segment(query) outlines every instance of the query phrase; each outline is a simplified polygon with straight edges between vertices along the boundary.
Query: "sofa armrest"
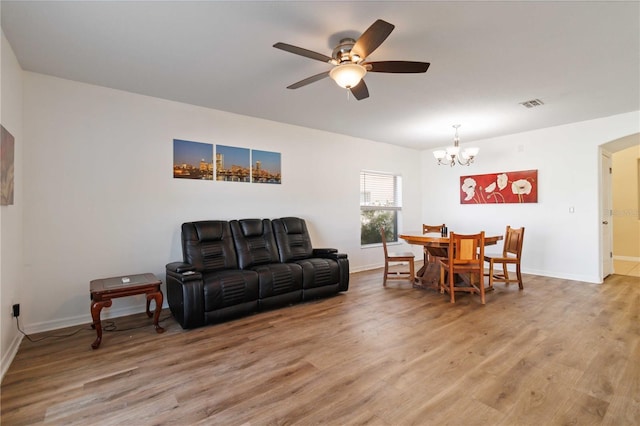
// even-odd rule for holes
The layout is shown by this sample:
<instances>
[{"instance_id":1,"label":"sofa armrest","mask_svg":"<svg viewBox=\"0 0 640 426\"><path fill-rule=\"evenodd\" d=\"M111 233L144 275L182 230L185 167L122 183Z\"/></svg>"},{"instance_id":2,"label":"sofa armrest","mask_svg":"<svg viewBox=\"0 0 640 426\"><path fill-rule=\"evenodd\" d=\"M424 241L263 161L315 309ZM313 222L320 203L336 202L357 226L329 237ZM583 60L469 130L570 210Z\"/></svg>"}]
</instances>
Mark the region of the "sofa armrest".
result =
<instances>
[{"instance_id":1,"label":"sofa armrest","mask_svg":"<svg viewBox=\"0 0 640 426\"><path fill-rule=\"evenodd\" d=\"M323 254L336 253L338 252L338 250L334 248L313 248L313 255L316 256Z\"/></svg>"},{"instance_id":2,"label":"sofa armrest","mask_svg":"<svg viewBox=\"0 0 640 426\"><path fill-rule=\"evenodd\" d=\"M166 265L166 270L169 271L177 273L181 273L189 271L194 271L196 270L195 266L192 265L188 263L182 262L173 262Z\"/></svg>"},{"instance_id":3,"label":"sofa armrest","mask_svg":"<svg viewBox=\"0 0 640 426\"><path fill-rule=\"evenodd\" d=\"M338 253L337 249L322 248L320 249L313 249L313 256L320 258L327 258L335 260L342 259L346 259L348 254L342 253Z\"/></svg>"},{"instance_id":4,"label":"sofa armrest","mask_svg":"<svg viewBox=\"0 0 640 426\"><path fill-rule=\"evenodd\" d=\"M337 249L329 248L319 248L317 249L313 249L313 256L319 258L323 258L335 260L338 264L340 277L338 291L347 291L349 286L349 266L348 255L345 253L338 253Z\"/></svg>"},{"instance_id":5,"label":"sofa armrest","mask_svg":"<svg viewBox=\"0 0 640 426\"><path fill-rule=\"evenodd\" d=\"M179 261L174 264L167 264L166 270L167 301L172 314L178 322L184 329L197 327L205 324L203 301L204 297L204 285L201 273L191 270L187 270L181 273L177 273Z\"/></svg>"}]
</instances>

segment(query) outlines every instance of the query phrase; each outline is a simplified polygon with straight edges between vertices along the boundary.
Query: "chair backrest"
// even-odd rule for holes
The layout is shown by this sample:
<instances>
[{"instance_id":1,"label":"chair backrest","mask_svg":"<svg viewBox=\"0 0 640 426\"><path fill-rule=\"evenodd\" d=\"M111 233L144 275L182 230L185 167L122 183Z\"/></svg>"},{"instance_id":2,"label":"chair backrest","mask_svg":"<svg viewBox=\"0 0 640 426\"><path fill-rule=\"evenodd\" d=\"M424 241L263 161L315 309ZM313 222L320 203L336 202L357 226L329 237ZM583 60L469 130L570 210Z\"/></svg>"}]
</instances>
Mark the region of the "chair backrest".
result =
<instances>
[{"instance_id":1,"label":"chair backrest","mask_svg":"<svg viewBox=\"0 0 640 426\"><path fill-rule=\"evenodd\" d=\"M272 224L281 262L285 263L297 260L306 259L312 257L313 251L311 240L304 220L296 217L286 217L272 220Z\"/></svg>"},{"instance_id":2,"label":"chair backrest","mask_svg":"<svg viewBox=\"0 0 640 426\"><path fill-rule=\"evenodd\" d=\"M227 269L238 269L236 253L229 223L226 221L207 221L188 222L182 224L182 240L183 258L185 262L195 266L196 270L200 272L206 272Z\"/></svg>"},{"instance_id":3,"label":"chair backrest","mask_svg":"<svg viewBox=\"0 0 640 426\"><path fill-rule=\"evenodd\" d=\"M483 267L484 257L484 247L485 233L483 231L477 234L458 234L451 232L449 236L449 265L454 268L457 266L474 267Z\"/></svg>"},{"instance_id":4,"label":"chair backrest","mask_svg":"<svg viewBox=\"0 0 640 426\"><path fill-rule=\"evenodd\" d=\"M518 229L507 226L506 228L505 239L503 249L503 257L510 255L514 256L519 259L521 257L523 242L524 230L524 226Z\"/></svg>"},{"instance_id":5,"label":"chair backrest","mask_svg":"<svg viewBox=\"0 0 640 426\"><path fill-rule=\"evenodd\" d=\"M381 227L380 229L382 245L383 245L384 254L385 258L389 258L388 253L386 239L386 233L384 227Z\"/></svg>"},{"instance_id":6,"label":"chair backrest","mask_svg":"<svg viewBox=\"0 0 640 426\"><path fill-rule=\"evenodd\" d=\"M424 224L422 225L423 229L423 234L437 232L441 232L442 228L446 225L445 224L439 225L428 225Z\"/></svg>"},{"instance_id":7,"label":"chair backrest","mask_svg":"<svg viewBox=\"0 0 640 426\"><path fill-rule=\"evenodd\" d=\"M279 262L278 251L273 233L271 222L269 219L244 219L230 221L231 230L237 254L239 268L244 269L262 264L275 263Z\"/></svg>"}]
</instances>

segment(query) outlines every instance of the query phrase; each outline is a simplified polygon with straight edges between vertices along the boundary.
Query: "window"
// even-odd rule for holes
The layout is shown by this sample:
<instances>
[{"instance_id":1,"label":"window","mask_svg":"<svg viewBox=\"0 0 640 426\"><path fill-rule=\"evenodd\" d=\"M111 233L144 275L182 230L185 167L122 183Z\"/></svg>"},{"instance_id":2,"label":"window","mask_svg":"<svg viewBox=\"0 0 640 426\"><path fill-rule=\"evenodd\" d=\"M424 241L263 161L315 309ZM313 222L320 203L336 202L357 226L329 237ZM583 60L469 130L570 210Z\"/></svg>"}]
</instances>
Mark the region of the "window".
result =
<instances>
[{"instance_id":1,"label":"window","mask_svg":"<svg viewBox=\"0 0 640 426\"><path fill-rule=\"evenodd\" d=\"M361 220L361 245L381 244L380 228L384 226L387 242L398 242L398 217L402 207L401 196L401 188L402 180L401 176L380 172L362 171L360 175L360 198Z\"/></svg>"}]
</instances>

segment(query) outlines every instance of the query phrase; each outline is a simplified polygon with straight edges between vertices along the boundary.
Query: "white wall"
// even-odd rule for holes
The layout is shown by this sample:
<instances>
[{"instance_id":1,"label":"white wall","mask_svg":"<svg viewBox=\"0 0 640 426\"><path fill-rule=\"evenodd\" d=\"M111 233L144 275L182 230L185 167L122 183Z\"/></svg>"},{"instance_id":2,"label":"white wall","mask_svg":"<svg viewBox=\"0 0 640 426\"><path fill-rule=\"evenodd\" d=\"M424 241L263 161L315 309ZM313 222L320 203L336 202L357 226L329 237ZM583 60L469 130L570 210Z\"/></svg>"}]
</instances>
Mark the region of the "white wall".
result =
<instances>
[{"instance_id":1,"label":"white wall","mask_svg":"<svg viewBox=\"0 0 640 426\"><path fill-rule=\"evenodd\" d=\"M193 220L297 216L306 218L315 247L335 247L349 255L352 271L382 264L382 249L361 249L359 243L359 172L363 169L397 172L404 176L404 224L416 230L420 225L420 155L414 150L242 116L26 72L24 76L24 175L25 281L27 285L21 301L25 327L31 331L41 331L89 321L89 281L97 278L142 272L153 272L164 280L164 264L182 259L180 244L180 223ZM172 178L173 138L281 152L282 162L282 185L180 180ZM115 301L112 307L102 312L105 318L143 309L142 299L128 298Z\"/></svg>"},{"instance_id":2,"label":"white wall","mask_svg":"<svg viewBox=\"0 0 640 426\"><path fill-rule=\"evenodd\" d=\"M295 215L307 219L315 246L334 246L349 255L352 271L381 266L381 248L361 249L359 245L359 172L363 169L396 172L404 175L404 230L418 230L421 223L446 222L451 230L463 232L484 228L487 232L502 234L506 224L527 227L523 265L526 272L594 282L599 282L598 225L598 144L640 131L638 112L478 142L482 149L476 165L471 168L434 166L431 151L421 152L330 133L281 124L36 74L23 72L23 150L21 156L22 214L24 225L24 268L18 270L20 293L21 315L25 327L30 333L90 322L88 281L96 278L149 271L164 279L164 264L181 259L179 226L183 221ZM265 185L177 180L172 178L173 138L282 152L283 185ZM539 169L540 195L538 204L491 206L460 206L458 196L459 175L524 169ZM116 301L104 314L106 318L143 310L143 299L127 298ZM4 316L11 305L3 301ZM567 212L572 205L576 213Z\"/></svg>"},{"instance_id":3,"label":"white wall","mask_svg":"<svg viewBox=\"0 0 640 426\"><path fill-rule=\"evenodd\" d=\"M14 205L0 206L0 350L1 362L0 367L2 378L16 352L21 339L12 316L12 304L20 302L24 283L22 264L23 243L22 228L22 215L23 209L22 184L23 176L21 164L22 158L22 149L24 141L22 134L22 72L15 56L3 33L1 37L0 82L0 122L14 138L15 149L14 156L15 173L14 188Z\"/></svg>"},{"instance_id":4,"label":"white wall","mask_svg":"<svg viewBox=\"0 0 640 426\"><path fill-rule=\"evenodd\" d=\"M640 130L640 114L635 112L615 116L474 142L481 150L475 164L469 167L456 166L452 168L436 165L431 150L423 152L423 188L430 188L423 198L423 220L427 223L447 223L449 229L458 232L476 232L483 229L490 234L504 234L506 225L526 227L522 263L523 272L589 282L601 282L599 200L599 157L598 146ZM539 191L538 204L461 205L459 199L459 177L465 175L515 171L538 169ZM572 206L576 212L569 213Z\"/></svg>"}]
</instances>

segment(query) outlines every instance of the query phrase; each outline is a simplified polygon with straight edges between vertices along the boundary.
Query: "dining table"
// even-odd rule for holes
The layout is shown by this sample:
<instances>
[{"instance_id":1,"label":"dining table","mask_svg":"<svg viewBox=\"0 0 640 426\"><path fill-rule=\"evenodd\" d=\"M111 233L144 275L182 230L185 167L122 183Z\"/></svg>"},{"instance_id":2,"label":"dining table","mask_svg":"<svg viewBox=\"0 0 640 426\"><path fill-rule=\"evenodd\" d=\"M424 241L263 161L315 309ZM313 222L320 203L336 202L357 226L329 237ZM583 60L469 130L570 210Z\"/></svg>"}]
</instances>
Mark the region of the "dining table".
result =
<instances>
[{"instance_id":1,"label":"dining table","mask_svg":"<svg viewBox=\"0 0 640 426\"><path fill-rule=\"evenodd\" d=\"M440 272L440 268L439 259L448 259L449 240L449 236L438 233L424 233L418 231L401 234L398 237L412 245L419 245L424 247L424 259L423 266L417 271L414 286L427 289L435 290L439 290ZM496 245L498 241L503 239L502 235L485 236L485 246Z\"/></svg>"}]
</instances>

